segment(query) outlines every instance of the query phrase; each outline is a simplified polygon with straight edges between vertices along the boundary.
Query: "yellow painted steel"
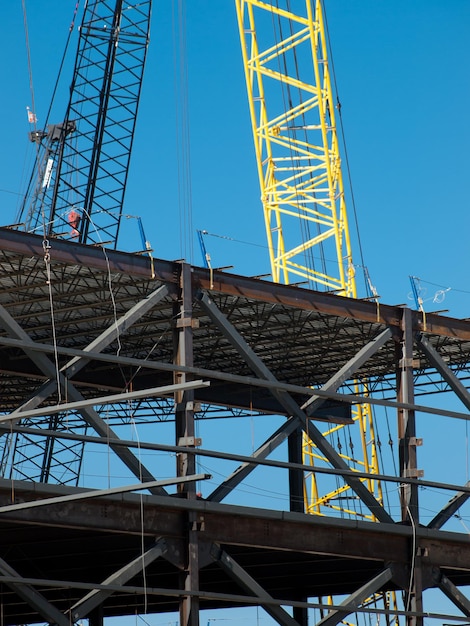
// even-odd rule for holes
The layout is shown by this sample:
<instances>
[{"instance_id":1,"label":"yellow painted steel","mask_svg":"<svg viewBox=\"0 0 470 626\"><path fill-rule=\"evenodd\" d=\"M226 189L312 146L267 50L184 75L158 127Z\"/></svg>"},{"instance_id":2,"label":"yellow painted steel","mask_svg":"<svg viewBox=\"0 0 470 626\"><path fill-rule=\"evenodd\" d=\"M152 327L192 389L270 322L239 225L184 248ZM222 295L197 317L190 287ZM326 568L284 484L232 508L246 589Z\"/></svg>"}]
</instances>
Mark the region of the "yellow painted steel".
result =
<instances>
[{"instance_id":1,"label":"yellow painted steel","mask_svg":"<svg viewBox=\"0 0 470 626\"><path fill-rule=\"evenodd\" d=\"M266 3L259 0L235 0L260 186L273 280L286 283L305 278L315 289L329 289L346 296L357 297L335 118L335 107L328 63L327 44L321 0L272 0ZM360 432L361 459L342 454L352 469L379 474L377 449L371 407L364 404L354 407L353 418ZM309 512L319 514L326 510L370 517L367 513L354 511L346 503L350 490L349 486L329 490L321 496L314 470L305 480L305 505ZM304 461L312 465L326 462L307 438L304 442ZM378 481L367 479L368 487L382 503L381 487ZM342 426L330 430L325 436L333 437ZM361 394L368 394L363 382L358 382ZM288 9L295 6L296 13Z\"/></svg>"},{"instance_id":2,"label":"yellow painted steel","mask_svg":"<svg viewBox=\"0 0 470 626\"><path fill-rule=\"evenodd\" d=\"M287 283L306 281L313 289L328 290L350 297L357 297L335 116L335 104L330 77L324 19L321 0L270 0L235 0L265 224L273 281ZM337 511L337 515L359 517L376 521L369 511L354 507L357 502L348 485L325 489L313 468L304 481L304 496L306 511L319 516ZM378 449L371 406L365 403L353 408L353 420L359 433L360 454L339 452L351 469L372 474L379 474ZM329 465L306 435L303 442L304 464ZM381 482L369 477L363 480L379 502L383 503ZM366 603L371 604L381 598L385 605L396 604L395 594L375 594ZM339 442L339 433L346 428L338 424L323 435ZM356 381L355 394L368 395L367 381Z\"/></svg>"},{"instance_id":3,"label":"yellow painted steel","mask_svg":"<svg viewBox=\"0 0 470 626\"><path fill-rule=\"evenodd\" d=\"M356 289L338 143L321 3L310 0L296 0L296 13L279 7L279 2L262 2L258 0L235 0L239 27L265 223L272 273L275 282L291 283L305 280L314 288L331 290L343 295L356 297ZM272 35L273 26L277 32L274 42ZM306 75L301 81L300 74Z\"/></svg>"}]
</instances>

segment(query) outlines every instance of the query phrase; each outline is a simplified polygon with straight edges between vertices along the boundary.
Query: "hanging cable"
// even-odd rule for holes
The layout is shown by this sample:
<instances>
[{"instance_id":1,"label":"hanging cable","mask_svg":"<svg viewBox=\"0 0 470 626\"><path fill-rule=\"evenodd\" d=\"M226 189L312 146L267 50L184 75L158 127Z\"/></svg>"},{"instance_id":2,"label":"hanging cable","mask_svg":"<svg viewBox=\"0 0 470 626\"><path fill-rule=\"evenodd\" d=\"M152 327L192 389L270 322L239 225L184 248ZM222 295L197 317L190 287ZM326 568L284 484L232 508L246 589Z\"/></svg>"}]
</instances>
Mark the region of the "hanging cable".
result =
<instances>
[{"instance_id":1,"label":"hanging cable","mask_svg":"<svg viewBox=\"0 0 470 626\"><path fill-rule=\"evenodd\" d=\"M326 12L326 8L322 0L318 0L321 4L324 18L326 37L328 48L328 55L330 60L331 74L333 78L334 89L336 96L336 108L338 112L340 130L343 147L346 170L349 187L351 196L351 200L359 252L361 262L360 264L362 268L366 268L364 258L357 213L356 204L353 186L346 141L342 116L342 108L338 93L338 89L335 72L333 56ZM373 295L369 289L369 284L367 276L364 272L364 280L367 296Z\"/></svg>"},{"instance_id":2,"label":"hanging cable","mask_svg":"<svg viewBox=\"0 0 470 626\"><path fill-rule=\"evenodd\" d=\"M74 10L64 50L61 60L55 84L53 90L48 110L46 116L44 124L44 128L46 128L51 112L57 91L66 57L72 34L75 24L76 17L78 13L79 8L80 0L77 0Z\"/></svg>"},{"instance_id":3,"label":"hanging cable","mask_svg":"<svg viewBox=\"0 0 470 626\"><path fill-rule=\"evenodd\" d=\"M188 83L188 74L186 44L186 6L183 0L173 0L173 9L172 13L173 25L174 88L175 92L177 161L180 241L181 256L192 262L193 256L192 239L193 227L192 204L191 164Z\"/></svg>"}]
</instances>

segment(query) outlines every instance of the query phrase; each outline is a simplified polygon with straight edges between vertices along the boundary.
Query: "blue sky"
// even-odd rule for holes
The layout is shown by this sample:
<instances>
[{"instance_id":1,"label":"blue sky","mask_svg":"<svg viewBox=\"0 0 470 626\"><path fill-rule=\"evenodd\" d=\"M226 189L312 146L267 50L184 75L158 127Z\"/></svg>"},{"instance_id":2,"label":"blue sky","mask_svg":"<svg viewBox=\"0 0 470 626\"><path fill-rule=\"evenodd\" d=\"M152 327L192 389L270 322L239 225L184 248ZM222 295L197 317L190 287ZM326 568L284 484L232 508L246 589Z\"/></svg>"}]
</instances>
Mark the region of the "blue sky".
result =
<instances>
[{"instance_id":1,"label":"blue sky","mask_svg":"<svg viewBox=\"0 0 470 626\"><path fill-rule=\"evenodd\" d=\"M470 88L466 75L470 54L467 40L470 6L466 0L423 0L388 2L377 0L328 0L326 7L364 261L384 303L410 302L409 274L420 278L427 310L449 308L452 315L466 317L470 303L470 288L467 283L469 214L466 181L469 162L470 126L468 119ZM202 260L194 233L201 228L217 236L205 237L214 266L233 265L236 273L258 275L269 270L234 8L231 0L192 0L186 3L187 34L188 106L187 115L190 131L191 190L185 194L192 208L191 243L181 244L181 209L179 205L178 150L176 138L174 36L172 24L172 0L154 2L151 43L124 212L140 216L156 256L172 259L184 256L197 264ZM0 176L0 194L5 224L15 221L17 193L21 193L23 177L29 174L32 148L27 139L26 106L31 105L21 2L2 7L1 37L8 60L0 69L4 95L1 101L4 155ZM29 31L37 117L44 120L76 2L45 0L27 3ZM119 245L129 251L140 247L135 220L125 221ZM66 69L52 120L62 118L70 73ZM349 220L353 228L353 208L349 200ZM359 248L355 245L354 260L360 265Z\"/></svg>"},{"instance_id":2,"label":"blue sky","mask_svg":"<svg viewBox=\"0 0 470 626\"><path fill-rule=\"evenodd\" d=\"M470 286L468 281L470 213L468 185L470 133L469 29L470 3L466 0L394 0L326 0L326 9L364 259L373 283L385 304L408 303L411 307L409 275L419 276L425 308L429 311L448 308L455 317L470 317ZM203 264L196 239L196 229L207 229L206 245L215 267L233 265L235 273L256 275L269 272L268 259L233 0L191 0L186 2L188 87L190 142L192 224L188 225L193 237L189 243L182 234L178 161L173 53L172 0L157 0L154 4L151 42L128 186L125 213L140 216L156 256L169 259L185 257L195 264ZM21 1L3 3L0 32L3 60L0 67L3 156L0 171L1 224L15 222L18 200L31 167L32 147L29 143L26 108L31 102ZM26 2L38 125L45 119L76 0L30 0ZM211 620L263 625L271 623L262 612L256 616L252 609L247 618L210 614ZM135 220L127 220L121 242L125 250L141 249ZM51 121L61 121L65 108L70 72L66 72ZM152 626L176 623L170 619L147 617ZM427 454L436 454L437 443L428 447ZM353 258L360 263L356 244ZM349 201L351 228L353 220L352 206Z\"/></svg>"}]
</instances>

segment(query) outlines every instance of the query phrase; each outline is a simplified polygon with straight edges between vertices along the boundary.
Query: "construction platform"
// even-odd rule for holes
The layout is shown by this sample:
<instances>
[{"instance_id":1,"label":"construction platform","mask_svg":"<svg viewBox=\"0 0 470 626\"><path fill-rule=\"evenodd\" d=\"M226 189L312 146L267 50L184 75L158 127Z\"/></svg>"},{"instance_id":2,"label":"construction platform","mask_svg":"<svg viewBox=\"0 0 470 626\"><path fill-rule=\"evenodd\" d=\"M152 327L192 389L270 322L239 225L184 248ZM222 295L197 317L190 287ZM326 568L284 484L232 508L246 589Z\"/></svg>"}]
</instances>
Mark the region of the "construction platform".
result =
<instances>
[{"instance_id":1,"label":"construction platform","mask_svg":"<svg viewBox=\"0 0 470 626\"><path fill-rule=\"evenodd\" d=\"M319 621L333 625L354 611L404 615L409 623L423 623L426 589L438 588L450 601L457 616L470 616L470 603L459 588L470 584L470 539L451 525L455 515L463 513L470 489L459 474L444 483L424 478L417 451L430 421L466 423L470 399L466 386L470 356L470 322L365 300L357 300L195 267L181 261L166 261L0 229L0 376L3 479L0 483L0 558L2 624L50 623L64 625L85 618L98 625L107 616L180 611L180 624L198 624L200 609L260 605L277 623L304 626L311 611L333 595L333 606ZM395 462L372 479L368 464L349 459L322 430L328 427L358 429L352 406L364 402L394 415L390 438L395 441ZM206 449L198 434L198 422L223 430L223 423L247 414L262 421L267 437L254 450L220 438L218 446ZM238 490L262 467L285 477L286 497L280 505L264 507L235 503ZM341 483L348 491L348 513L326 498L318 515L304 514L305 474ZM109 476L82 472L89 446L105 446L127 473L123 486L109 486ZM407 598L405 609L373 606L365 600L383 591L402 591ZM219 478L196 472L200 458L232 462L234 470ZM445 502L423 515L420 503L420 488L445 494ZM302 433L307 433L319 455L313 467L304 464ZM150 438L135 440L128 436L130 424L153 428ZM444 393L457 395L463 409L434 406ZM386 501L376 490L377 483L394 486L394 501ZM173 475L162 473L161 452L174 457ZM360 512L349 511L352 500L359 504Z\"/></svg>"}]
</instances>

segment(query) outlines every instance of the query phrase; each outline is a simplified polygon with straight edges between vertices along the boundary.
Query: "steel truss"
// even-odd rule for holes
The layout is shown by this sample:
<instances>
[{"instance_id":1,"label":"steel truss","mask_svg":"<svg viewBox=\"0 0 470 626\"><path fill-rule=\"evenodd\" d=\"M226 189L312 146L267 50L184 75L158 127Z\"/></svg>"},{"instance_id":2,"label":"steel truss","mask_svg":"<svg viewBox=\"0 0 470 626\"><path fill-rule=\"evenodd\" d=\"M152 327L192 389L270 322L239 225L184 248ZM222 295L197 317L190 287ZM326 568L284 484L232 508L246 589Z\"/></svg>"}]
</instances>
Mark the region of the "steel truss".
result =
<instances>
[{"instance_id":1,"label":"steel truss","mask_svg":"<svg viewBox=\"0 0 470 626\"><path fill-rule=\"evenodd\" d=\"M284 286L158 260L152 269L148 259L96 249L54 239L50 252L50 286L44 280L42 238L0 229L0 335L2 403L1 430L47 441L52 451L59 441L84 446L85 466L92 445L106 450L126 469L127 485L102 489L85 472L83 489L39 483L36 473L23 468L22 481L0 480L0 580L4 583L3 604L5 624L38 622L62 624L88 617L97 625L107 616L143 611L160 612L180 610L180 624L199 625L199 610L224 606L259 605L279 624L306 626L308 616L319 624L337 624L351 614L402 616L410 624L423 624L427 589L438 589L452 602L459 617L470 617L470 604L461 586L470 584L470 555L466 534L447 530L456 514L463 515L470 495L469 484L446 485L422 479L416 451L427 422L420 415L468 419L470 395L462 382L470 355L470 322L413 311ZM328 419L329 407L366 401L396 411L397 475L390 471L377 477L384 483L396 485L395 501L379 502L367 486L369 473L357 471L321 432L316 418ZM320 479L340 481L379 523L303 514L303 475L313 469L302 464L301 432L313 440L326 461L314 469ZM221 437L219 450L203 449L196 424L203 406L238 408L274 425L252 454L228 454ZM148 440L135 440L117 419L110 428L104 408L110 404L154 403L155 397L174 404L170 441L160 438L154 419ZM230 504L244 486L252 482L263 465L286 475L288 504L276 510ZM462 412L416 404L415 390L431 370L464 404ZM428 524L420 505L420 486L450 490L448 503L437 506ZM201 458L229 459L235 467L219 480L197 471ZM402 590L406 598L402 608L375 608L368 601L376 592ZM43 428L45 418L73 410L73 427L60 431ZM352 381L364 374L378 382L367 399L350 393ZM388 391L392 374L396 374L396 399L384 399L378 392L381 379ZM158 451L173 454L172 478L161 480L168 472ZM114 303L103 294L109 270L112 276ZM332 596L333 604L328 607L311 599ZM49 309L51 287L55 310ZM50 316L55 315L55 338Z\"/></svg>"},{"instance_id":2,"label":"steel truss","mask_svg":"<svg viewBox=\"0 0 470 626\"><path fill-rule=\"evenodd\" d=\"M124 196L149 37L151 0L142 0L124 3L120 0L89 0L85 7L79 32L79 38L74 70L70 88L70 97L64 120L41 131L33 132L31 138L39 144L38 159L33 172L32 183L17 221L23 222L26 231L42 233L47 237L63 237L86 243L96 243L116 247L118 238Z\"/></svg>"}]
</instances>

